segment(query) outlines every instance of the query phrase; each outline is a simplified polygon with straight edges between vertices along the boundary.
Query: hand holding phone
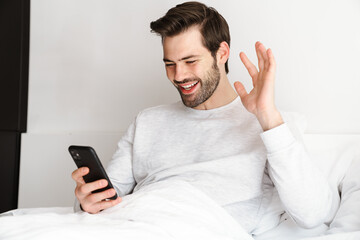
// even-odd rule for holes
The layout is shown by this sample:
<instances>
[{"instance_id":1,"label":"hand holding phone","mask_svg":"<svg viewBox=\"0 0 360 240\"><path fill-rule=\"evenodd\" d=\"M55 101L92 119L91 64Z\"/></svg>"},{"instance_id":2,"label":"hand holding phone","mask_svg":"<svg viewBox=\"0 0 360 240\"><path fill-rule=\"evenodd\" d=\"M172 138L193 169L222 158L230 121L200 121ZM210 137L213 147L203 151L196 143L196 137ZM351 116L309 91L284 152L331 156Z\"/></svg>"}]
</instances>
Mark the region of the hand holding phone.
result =
<instances>
[{"instance_id":1,"label":"hand holding phone","mask_svg":"<svg viewBox=\"0 0 360 240\"><path fill-rule=\"evenodd\" d=\"M95 213L118 204L121 200L117 195L95 151L91 147L81 146L70 146L69 151L75 163L79 168L72 173L72 178L76 181L77 185L75 190L75 194L80 203L83 210L90 213Z\"/></svg>"}]
</instances>

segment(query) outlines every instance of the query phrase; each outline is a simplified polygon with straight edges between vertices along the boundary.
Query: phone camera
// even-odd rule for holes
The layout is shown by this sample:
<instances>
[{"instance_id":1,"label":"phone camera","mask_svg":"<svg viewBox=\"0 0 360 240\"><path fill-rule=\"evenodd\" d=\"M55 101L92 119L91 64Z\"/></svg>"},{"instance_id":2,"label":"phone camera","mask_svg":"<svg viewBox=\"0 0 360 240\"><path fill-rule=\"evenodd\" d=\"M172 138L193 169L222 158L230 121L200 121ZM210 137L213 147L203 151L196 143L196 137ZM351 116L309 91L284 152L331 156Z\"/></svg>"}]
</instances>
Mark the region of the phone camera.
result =
<instances>
[{"instance_id":1,"label":"phone camera","mask_svg":"<svg viewBox=\"0 0 360 240\"><path fill-rule=\"evenodd\" d=\"M76 160L80 160L81 159L80 154L76 151L72 150L71 153L75 161Z\"/></svg>"}]
</instances>

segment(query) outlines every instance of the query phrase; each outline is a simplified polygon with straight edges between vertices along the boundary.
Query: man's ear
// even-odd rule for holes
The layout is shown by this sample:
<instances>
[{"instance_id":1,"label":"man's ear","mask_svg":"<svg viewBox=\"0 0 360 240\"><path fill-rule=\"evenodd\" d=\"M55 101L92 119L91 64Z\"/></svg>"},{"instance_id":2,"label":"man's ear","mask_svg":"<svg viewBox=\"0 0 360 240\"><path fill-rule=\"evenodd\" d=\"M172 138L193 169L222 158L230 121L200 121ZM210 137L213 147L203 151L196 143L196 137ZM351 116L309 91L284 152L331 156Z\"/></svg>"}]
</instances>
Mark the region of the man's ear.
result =
<instances>
[{"instance_id":1,"label":"man's ear","mask_svg":"<svg viewBox=\"0 0 360 240\"><path fill-rule=\"evenodd\" d=\"M230 51L229 45L224 41L222 42L221 42L218 50L217 51L217 62L220 64L225 64L227 61L229 57Z\"/></svg>"}]
</instances>

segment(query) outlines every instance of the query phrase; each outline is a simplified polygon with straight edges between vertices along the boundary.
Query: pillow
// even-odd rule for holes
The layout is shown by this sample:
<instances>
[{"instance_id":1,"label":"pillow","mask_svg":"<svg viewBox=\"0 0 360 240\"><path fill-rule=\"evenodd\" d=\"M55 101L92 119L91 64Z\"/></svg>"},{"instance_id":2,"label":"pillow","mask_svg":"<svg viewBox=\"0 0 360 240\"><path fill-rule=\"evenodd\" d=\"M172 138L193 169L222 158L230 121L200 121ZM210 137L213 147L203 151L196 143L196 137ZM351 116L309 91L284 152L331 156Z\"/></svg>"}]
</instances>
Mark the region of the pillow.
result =
<instances>
[{"instance_id":1,"label":"pillow","mask_svg":"<svg viewBox=\"0 0 360 240\"><path fill-rule=\"evenodd\" d=\"M339 190L341 195L341 199L340 206L337 212L335 217L331 223L327 234L331 234L336 233L343 232L360 231L360 165L360 144L354 144L347 149L344 154L347 158L352 160L350 166L347 170L344 177L339 185Z\"/></svg>"},{"instance_id":2,"label":"pillow","mask_svg":"<svg viewBox=\"0 0 360 240\"><path fill-rule=\"evenodd\" d=\"M311 158L324 174L328 178L330 187L333 192L333 207L329 214L325 224L319 226L313 229L303 229L297 226L286 213L281 218L279 226L267 232L259 232L255 239L298 239L302 237L317 236L323 234L328 234L360 230L360 178L359 174L360 170L360 135L318 134L304 134L304 140L309 154ZM272 210L276 210L276 206L281 203L278 198L274 198L272 202ZM340 193L341 195L341 206L340 203ZM326 227L330 224L330 228Z\"/></svg>"},{"instance_id":3,"label":"pillow","mask_svg":"<svg viewBox=\"0 0 360 240\"><path fill-rule=\"evenodd\" d=\"M360 135L318 134L305 134L304 138L307 149L311 158L328 179L330 187L333 193L333 201L332 208L326 220L326 224L330 224L333 220L340 204L340 194L339 187L345 176L353 159L357 154L357 149L355 145L359 146L360 140Z\"/></svg>"}]
</instances>

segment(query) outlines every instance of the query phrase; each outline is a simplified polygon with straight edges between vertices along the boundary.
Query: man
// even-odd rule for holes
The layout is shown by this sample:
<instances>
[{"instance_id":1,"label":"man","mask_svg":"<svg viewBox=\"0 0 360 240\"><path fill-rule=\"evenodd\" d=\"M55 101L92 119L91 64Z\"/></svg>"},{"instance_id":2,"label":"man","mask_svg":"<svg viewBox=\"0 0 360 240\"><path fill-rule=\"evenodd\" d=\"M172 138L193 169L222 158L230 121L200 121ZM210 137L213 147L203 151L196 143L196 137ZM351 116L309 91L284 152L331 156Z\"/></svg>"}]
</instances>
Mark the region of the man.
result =
<instances>
[{"instance_id":1,"label":"man","mask_svg":"<svg viewBox=\"0 0 360 240\"><path fill-rule=\"evenodd\" d=\"M295 138L274 103L275 60L272 51L259 42L255 44L259 70L252 64L244 53L240 53L240 58L247 69L253 81L253 90L248 94L240 81L234 84L236 92L227 79L230 38L228 26L224 18L214 9L197 2L187 2L170 9L165 16L151 23L152 31L159 34L162 38L164 61L168 78L179 91L182 102L150 108L141 112L120 141L116 152L107 170L111 180L118 194L122 196L138 190L143 186L168 179L176 179L189 182L215 200L250 233L259 232L259 228L265 229L264 217L269 210L271 199L279 196L286 210L299 225L305 227L313 227L323 222L331 206L331 193L327 182L309 159L302 145ZM90 193L107 185L105 179L85 184L82 177L88 173L88 168L82 168L73 172L72 178L77 182L75 194L83 210L93 214L120 203L122 197L109 201L102 201L116 194L114 189L94 194ZM273 211L273 215L277 220L282 211ZM279 222L273 221L273 227Z\"/></svg>"}]
</instances>

